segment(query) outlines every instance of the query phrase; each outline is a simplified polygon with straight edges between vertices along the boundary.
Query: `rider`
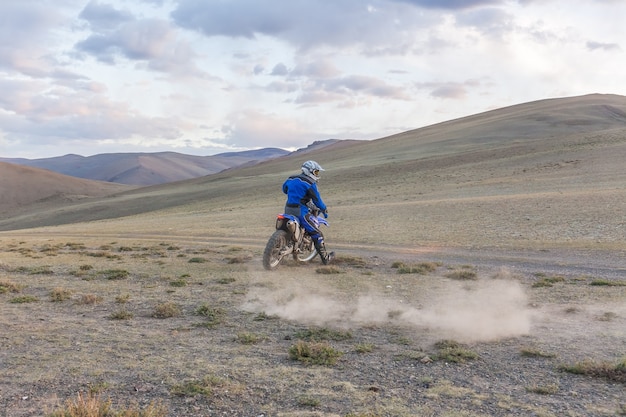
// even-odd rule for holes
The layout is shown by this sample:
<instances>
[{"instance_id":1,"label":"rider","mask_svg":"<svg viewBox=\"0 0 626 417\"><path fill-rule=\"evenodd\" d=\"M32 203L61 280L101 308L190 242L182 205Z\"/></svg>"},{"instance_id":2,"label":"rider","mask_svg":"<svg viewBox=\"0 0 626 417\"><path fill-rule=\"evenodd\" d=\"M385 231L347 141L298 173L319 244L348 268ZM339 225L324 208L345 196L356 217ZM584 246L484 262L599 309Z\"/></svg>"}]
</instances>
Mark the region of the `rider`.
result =
<instances>
[{"instance_id":1,"label":"rider","mask_svg":"<svg viewBox=\"0 0 626 417\"><path fill-rule=\"evenodd\" d=\"M312 238L316 249L320 256L323 264L327 264L333 260L335 256L334 252L328 253L325 248L323 233L318 229L310 219L313 214L311 211L312 204L322 212L326 219L328 216L327 208L320 195L316 184L320 177L320 172L324 170L317 162L310 160L304 163L301 168L302 174L291 176L283 183L283 192L287 195L287 199L285 209L286 214L297 216L301 223Z\"/></svg>"}]
</instances>

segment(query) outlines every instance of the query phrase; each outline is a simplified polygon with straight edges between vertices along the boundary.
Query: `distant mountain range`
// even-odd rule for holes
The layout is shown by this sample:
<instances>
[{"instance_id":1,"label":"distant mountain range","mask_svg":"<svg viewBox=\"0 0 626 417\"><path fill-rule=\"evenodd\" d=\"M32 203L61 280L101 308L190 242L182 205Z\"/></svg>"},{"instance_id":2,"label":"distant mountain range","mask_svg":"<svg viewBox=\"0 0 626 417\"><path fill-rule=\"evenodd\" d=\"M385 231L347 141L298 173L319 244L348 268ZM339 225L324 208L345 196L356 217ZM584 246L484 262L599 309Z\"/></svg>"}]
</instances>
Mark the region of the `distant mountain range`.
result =
<instances>
[{"instance_id":1,"label":"distant mountain range","mask_svg":"<svg viewBox=\"0 0 626 417\"><path fill-rule=\"evenodd\" d=\"M162 184L195 178L213 174L232 168L250 165L287 155L292 152L279 148L263 148L263 149L223 153L210 156L197 156L171 152L143 153L120 153L100 154L87 157L72 154L56 157L37 159L13 158L0 158L0 162L4 162L48 170L73 177L128 185L143 186ZM331 140L317 142L295 152L305 152L332 144L338 140Z\"/></svg>"}]
</instances>

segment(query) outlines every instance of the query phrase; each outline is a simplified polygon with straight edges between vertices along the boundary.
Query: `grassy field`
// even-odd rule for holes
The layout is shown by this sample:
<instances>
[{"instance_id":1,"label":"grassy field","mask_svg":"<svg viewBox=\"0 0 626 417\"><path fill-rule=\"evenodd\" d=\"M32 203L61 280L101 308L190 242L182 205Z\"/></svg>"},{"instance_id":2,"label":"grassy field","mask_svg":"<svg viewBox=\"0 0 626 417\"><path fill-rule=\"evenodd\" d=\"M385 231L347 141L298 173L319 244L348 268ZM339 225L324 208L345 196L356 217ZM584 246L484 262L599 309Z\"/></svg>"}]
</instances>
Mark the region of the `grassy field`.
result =
<instances>
[{"instance_id":1,"label":"grassy field","mask_svg":"<svg viewBox=\"0 0 626 417\"><path fill-rule=\"evenodd\" d=\"M317 262L301 267L288 262L272 273L262 270L258 245L235 245L171 239L112 239L94 236L65 238L24 236L3 240L0 250L1 363L0 408L6 417L49 415L87 406L89 399L129 415L208 416L217 415L318 416L388 416L621 415L626 412L623 392L625 377L626 282L601 277L518 273L506 269L429 260L429 254L360 256L358 251L342 253L335 265L325 267Z\"/></svg>"}]
</instances>

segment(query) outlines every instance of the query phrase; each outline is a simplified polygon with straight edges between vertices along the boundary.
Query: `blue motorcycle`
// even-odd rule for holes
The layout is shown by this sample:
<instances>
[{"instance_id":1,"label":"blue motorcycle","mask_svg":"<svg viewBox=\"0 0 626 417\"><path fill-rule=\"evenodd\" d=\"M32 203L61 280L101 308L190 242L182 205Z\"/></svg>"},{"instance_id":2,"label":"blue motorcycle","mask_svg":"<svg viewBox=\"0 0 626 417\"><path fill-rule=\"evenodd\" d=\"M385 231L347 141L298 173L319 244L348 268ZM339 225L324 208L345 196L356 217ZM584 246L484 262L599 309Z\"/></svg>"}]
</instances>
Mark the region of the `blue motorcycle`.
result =
<instances>
[{"instance_id":1,"label":"blue motorcycle","mask_svg":"<svg viewBox=\"0 0 626 417\"><path fill-rule=\"evenodd\" d=\"M311 261L318 254L311 237L300 223L298 217L287 214L278 214L276 221L276 230L272 235L266 245L263 255L263 267L268 270L273 270L277 268L285 257L291 254L297 263L305 263ZM325 218L319 216L319 211L315 210L311 219L317 228L322 224L329 227L329 225Z\"/></svg>"}]
</instances>

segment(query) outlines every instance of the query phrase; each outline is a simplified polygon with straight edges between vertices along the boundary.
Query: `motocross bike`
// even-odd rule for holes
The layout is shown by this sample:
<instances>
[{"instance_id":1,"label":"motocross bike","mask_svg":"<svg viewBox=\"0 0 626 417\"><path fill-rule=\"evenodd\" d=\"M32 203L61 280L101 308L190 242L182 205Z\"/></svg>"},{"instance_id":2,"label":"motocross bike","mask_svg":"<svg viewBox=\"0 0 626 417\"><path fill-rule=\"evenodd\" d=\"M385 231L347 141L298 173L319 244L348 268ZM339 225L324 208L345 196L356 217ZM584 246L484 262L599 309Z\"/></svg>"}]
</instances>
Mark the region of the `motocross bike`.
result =
<instances>
[{"instance_id":1,"label":"motocross bike","mask_svg":"<svg viewBox=\"0 0 626 417\"><path fill-rule=\"evenodd\" d=\"M301 263L305 263L311 261L318 253L311 237L301 224L297 216L286 214L278 214L276 221L276 230L272 235L266 245L263 255L263 265L265 269L270 270L276 269L284 258L291 254L296 262ZM329 227L327 220L319 216L319 210L315 210L310 219L317 229L321 223Z\"/></svg>"}]
</instances>

